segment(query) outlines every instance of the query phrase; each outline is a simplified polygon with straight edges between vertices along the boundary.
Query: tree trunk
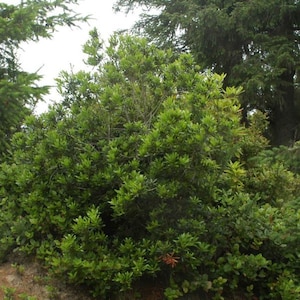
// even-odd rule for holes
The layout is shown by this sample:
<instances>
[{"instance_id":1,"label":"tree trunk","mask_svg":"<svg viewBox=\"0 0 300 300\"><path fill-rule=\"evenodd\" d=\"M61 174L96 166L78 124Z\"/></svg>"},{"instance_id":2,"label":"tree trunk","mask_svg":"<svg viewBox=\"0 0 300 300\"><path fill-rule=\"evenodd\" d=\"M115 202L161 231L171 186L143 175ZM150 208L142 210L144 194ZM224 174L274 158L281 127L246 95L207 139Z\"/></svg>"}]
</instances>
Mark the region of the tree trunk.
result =
<instances>
[{"instance_id":1,"label":"tree trunk","mask_svg":"<svg viewBox=\"0 0 300 300\"><path fill-rule=\"evenodd\" d=\"M285 83L277 89L282 93L282 106L278 102L272 111L272 118L271 116L270 124L272 135L271 141L272 145L277 146L281 145L292 146L296 140L298 140L300 136L297 130L299 123L297 116L298 115L296 109L295 102L294 71L290 72L286 72L281 76L281 80Z\"/></svg>"}]
</instances>

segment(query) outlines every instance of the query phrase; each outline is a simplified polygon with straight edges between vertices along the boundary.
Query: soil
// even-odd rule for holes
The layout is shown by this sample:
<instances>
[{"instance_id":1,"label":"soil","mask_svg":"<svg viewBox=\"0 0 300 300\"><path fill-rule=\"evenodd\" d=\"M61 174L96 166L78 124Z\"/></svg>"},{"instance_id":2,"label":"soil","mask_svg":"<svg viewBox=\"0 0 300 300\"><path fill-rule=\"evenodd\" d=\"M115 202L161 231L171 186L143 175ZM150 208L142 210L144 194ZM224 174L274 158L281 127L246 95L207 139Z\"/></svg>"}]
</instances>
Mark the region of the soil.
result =
<instances>
[{"instance_id":1,"label":"soil","mask_svg":"<svg viewBox=\"0 0 300 300\"><path fill-rule=\"evenodd\" d=\"M87 293L82 290L76 290L76 288L68 286L59 281L49 277L41 265L36 260L14 256L9 257L8 261L0 265L0 299L5 300L92 300Z\"/></svg>"}]
</instances>

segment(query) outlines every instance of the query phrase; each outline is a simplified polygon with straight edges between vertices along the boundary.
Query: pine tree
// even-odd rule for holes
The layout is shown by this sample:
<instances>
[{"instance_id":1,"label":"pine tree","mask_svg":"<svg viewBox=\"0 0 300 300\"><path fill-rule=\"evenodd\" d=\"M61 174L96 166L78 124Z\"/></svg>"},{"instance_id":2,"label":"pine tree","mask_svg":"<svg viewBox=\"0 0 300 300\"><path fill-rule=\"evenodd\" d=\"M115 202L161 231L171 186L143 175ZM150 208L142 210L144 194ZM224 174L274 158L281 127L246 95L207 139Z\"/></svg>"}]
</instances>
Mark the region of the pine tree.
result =
<instances>
[{"instance_id":1,"label":"pine tree","mask_svg":"<svg viewBox=\"0 0 300 300\"><path fill-rule=\"evenodd\" d=\"M0 154L3 155L6 151L12 134L19 129L25 116L31 113L34 106L47 92L47 87L38 87L37 82L40 77L37 73L31 74L22 69L17 58L17 52L22 42L31 41L37 41L41 38L51 38L56 27L64 25L73 26L76 22L86 19L77 15L69 8L70 4L76 4L78 0L72 0L64 1L60 0L52 1L29 0L23 1L18 5L9 5L4 3L0 3Z\"/></svg>"}]
</instances>

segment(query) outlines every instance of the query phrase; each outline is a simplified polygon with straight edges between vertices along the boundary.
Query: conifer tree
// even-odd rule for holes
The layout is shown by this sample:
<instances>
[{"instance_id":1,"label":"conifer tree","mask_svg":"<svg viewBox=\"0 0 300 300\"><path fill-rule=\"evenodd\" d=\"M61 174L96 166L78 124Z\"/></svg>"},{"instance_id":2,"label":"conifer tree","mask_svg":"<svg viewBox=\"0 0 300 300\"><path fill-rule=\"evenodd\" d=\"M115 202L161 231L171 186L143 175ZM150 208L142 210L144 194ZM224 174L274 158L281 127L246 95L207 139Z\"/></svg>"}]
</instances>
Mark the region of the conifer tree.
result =
<instances>
[{"instance_id":1,"label":"conifer tree","mask_svg":"<svg viewBox=\"0 0 300 300\"><path fill-rule=\"evenodd\" d=\"M62 25L73 26L76 22L84 19L74 13L70 7L71 4L76 4L78 0L70 0L66 1L58 0L53 1L43 0L30 0L24 1L17 5L9 5L4 3L0 3L0 152L2 157L8 147L11 135L19 129L25 116L29 115L37 101L41 99L43 95L47 93L47 87L42 87L38 86L37 82L40 77L37 73L31 74L21 69L17 56L17 52L22 42L33 41L37 41L41 38L50 38L57 27Z\"/></svg>"}]
</instances>

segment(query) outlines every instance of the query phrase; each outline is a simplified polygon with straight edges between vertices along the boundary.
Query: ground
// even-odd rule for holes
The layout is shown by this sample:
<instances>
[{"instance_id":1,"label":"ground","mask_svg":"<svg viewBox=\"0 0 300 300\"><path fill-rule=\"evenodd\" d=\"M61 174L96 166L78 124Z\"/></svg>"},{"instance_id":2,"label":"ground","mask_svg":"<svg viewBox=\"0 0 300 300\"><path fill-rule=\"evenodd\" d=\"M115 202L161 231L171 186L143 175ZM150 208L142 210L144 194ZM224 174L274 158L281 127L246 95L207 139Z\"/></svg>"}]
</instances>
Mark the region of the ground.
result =
<instances>
[{"instance_id":1,"label":"ground","mask_svg":"<svg viewBox=\"0 0 300 300\"><path fill-rule=\"evenodd\" d=\"M86 292L77 290L73 287L69 287L57 280L50 278L40 264L35 260L26 258L26 259L14 256L11 256L8 261L0 265L0 299L5 300L91 300L91 299Z\"/></svg>"}]
</instances>

